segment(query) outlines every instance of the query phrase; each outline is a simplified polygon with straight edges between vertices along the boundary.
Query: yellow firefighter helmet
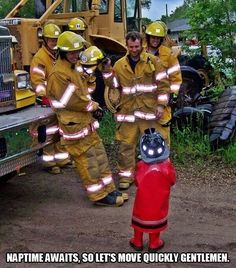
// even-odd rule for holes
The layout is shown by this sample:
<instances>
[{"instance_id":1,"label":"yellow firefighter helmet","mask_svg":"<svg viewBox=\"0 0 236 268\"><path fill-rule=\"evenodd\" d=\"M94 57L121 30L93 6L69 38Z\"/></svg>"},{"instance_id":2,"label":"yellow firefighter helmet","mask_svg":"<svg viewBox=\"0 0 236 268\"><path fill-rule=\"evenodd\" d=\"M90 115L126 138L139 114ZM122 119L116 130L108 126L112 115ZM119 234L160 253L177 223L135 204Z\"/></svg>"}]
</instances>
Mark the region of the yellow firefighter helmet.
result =
<instances>
[{"instance_id":1,"label":"yellow firefighter helmet","mask_svg":"<svg viewBox=\"0 0 236 268\"><path fill-rule=\"evenodd\" d=\"M158 23L162 25L165 31L165 36L167 34L168 28L166 24L167 23L165 23L162 21L157 21Z\"/></svg>"},{"instance_id":2,"label":"yellow firefighter helmet","mask_svg":"<svg viewBox=\"0 0 236 268\"><path fill-rule=\"evenodd\" d=\"M100 62L98 61L104 58L104 56L101 50L95 46L90 46L90 47L83 51L80 55L80 63L83 65L96 65Z\"/></svg>"},{"instance_id":3,"label":"yellow firefighter helmet","mask_svg":"<svg viewBox=\"0 0 236 268\"><path fill-rule=\"evenodd\" d=\"M82 40L84 40L81 36L70 31L64 31L59 37L57 41L57 48L58 48L63 51L74 51L82 49L84 46L84 44Z\"/></svg>"},{"instance_id":4,"label":"yellow firefighter helmet","mask_svg":"<svg viewBox=\"0 0 236 268\"><path fill-rule=\"evenodd\" d=\"M160 37L165 37L166 35L166 30L165 30L163 25L159 22L154 22L149 25L148 26L145 33L148 35Z\"/></svg>"},{"instance_id":5,"label":"yellow firefighter helmet","mask_svg":"<svg viewBox=\"0 0 236 268\"><path fill-rule=\"evenodd\" d=\"M43 27L43 34L42 32L43 37L50 38L58 38L61 33L61 31L59 27L55 24L51 23L47 24Z\"/></svg>"},{"instance_id":6,"label":"yellow firefighter helmet","mask_svg":"<svg viewBox=\"0 0 236 268\"><path fill-rule=\"evenodd\" d=\"M84 21L81 19L77 18L73 18L73 20L72 18L68 24L69 30L74 31L84 31L86 27Z\"/></svg>"}]
</instances>

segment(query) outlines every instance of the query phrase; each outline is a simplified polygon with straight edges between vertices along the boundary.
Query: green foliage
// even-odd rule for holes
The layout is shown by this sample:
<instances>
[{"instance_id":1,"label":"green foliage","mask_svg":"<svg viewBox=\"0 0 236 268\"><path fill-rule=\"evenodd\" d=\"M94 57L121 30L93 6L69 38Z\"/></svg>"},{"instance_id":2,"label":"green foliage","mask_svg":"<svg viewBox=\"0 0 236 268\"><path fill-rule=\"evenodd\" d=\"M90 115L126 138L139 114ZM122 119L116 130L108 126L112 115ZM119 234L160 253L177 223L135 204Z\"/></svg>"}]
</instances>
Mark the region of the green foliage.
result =
<instances>
[{"instance_id":1,"label":"green foliage","mask_svg":"<svg viewBox=\"0 0 236 268\"><path fill-rule=\"evenodd\" d=\"M4 1L6 0L0 0L0 19L4 18L20 1L18 0ZM33 0L29 0L25 5L20 11L19 17L32 18L34 17L34 2Z\"/></svg>"},{"instance_id":2,"label":"green foliage","mask_svg":"<svg viewBox=\"0 0 236 268\"><path fill-rule=\"evenodd\" d=\"M172 153L172 158L178 163L185 163L189 161L195 161L200 162L204 161L205 158L211 154L211 152L208 135L205 134L201 131L192 131L191 127L186 127L181 131L177 128L174 129L171 137L172 143L171 142Z\"/></svg>"},{"instance_id":3,"label":"green foliage","mask_svg":"<svg viewBox=\"0 0 236 268\"><path fill-rule=\"evenodd\" d=\"M226 149L219 150L215 153L218 154L222 157L223 157L226 162L229 163L235 163L236 165L236 140L230 144Z\"/></svg>"},{"instance_id":4,"label":"green foliage","mask_svg":"<svg viewBox=\"0 0 236 268\"><path fill-rule=\"evenodd\" d=\"M142 18L142 25L147 25L151 23L152 21L152 20L146 17Z\"/></svg>"},{"instance_id":5,"label":"green foliage","mask_svg":"<svg viewBox=\"0 0 236 268\"><path fill-rule=\"evenodd\" d=\"M22 128L20 129L14 130L10 130L4 133L4 138L6 139L7 149L7 157L12 156L21 152L23 152L29 149L32 143L32 138L29 133L29 129L27 128Z\"/></svg>"},{"instance_id":6,"label":"green foliage","mask_svg":"<svg viewBox=\"0 0 236 268\"><path fill-rule=\"evenodd\" d=\"M222 84L218 84L217 86L211 87L211 88L207 90L207 95L211 100L213 102L217 102L219 98L219 97L223 92L225 89L224 85Z\"/></svg>"},{"instance_id":7,"label":"green foliage","mask_svg":"<svg viewBox=\"0 0 236 268\"><path fill-rule=\"evenodd\" d=\"M228 146L222 147L215 151L212 151L209 141L209 136L201 131L193 131L188 127L187 127L181 131L179 129L175 129L171 135L172 144L171 145L172 153L171 155L173 160L178 164L189 163L193 161L199 165L203 164L207 160L214 160L215 158L220 159L223 163L231 164L236 163L236 140L231 142Z\"/></svg>"},{"instance_id":8,"label":"green foliage","mask_svg":"<svg viewBox=\"0 0 236 268\"><path fill-rule=\"evenodd\" d=\"M216 48L220 50L221 54L218 59L221 66L225 67L229 67L233 69L235 74L236 68L236 45L234 41L235 35L236 26L232 14L233 11L235 11L235 5L234 1L226 0L197 0L195 1L191 2L186 14L189 19L189 24L191 25L191 29L188 36L197 36L199 41L200 39L201 45L212 45ZM216 67L218 62L215 62ZM234 81L235 83L235 76Z\"/></svg>"}]
</instances>

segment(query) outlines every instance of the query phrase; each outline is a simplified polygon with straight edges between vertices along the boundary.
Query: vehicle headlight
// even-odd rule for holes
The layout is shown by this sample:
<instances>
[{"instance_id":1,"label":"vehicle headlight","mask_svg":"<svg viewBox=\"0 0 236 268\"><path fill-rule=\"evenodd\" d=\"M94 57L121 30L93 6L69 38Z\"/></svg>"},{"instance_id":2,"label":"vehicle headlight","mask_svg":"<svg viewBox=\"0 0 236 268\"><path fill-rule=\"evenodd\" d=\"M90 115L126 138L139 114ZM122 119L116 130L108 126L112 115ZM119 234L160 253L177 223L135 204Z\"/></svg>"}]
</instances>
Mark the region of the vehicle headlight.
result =
<instances>
[{"instance_id":1,"label":"vehicle headlight","mask_svg":"<svg viewBox=\"0 0 236 268\"><path fill-rule=\"evenodd\" d=\"M19 89L24 89L28 87L29 85L29 75L28 73L24 73L22 74L18 74L16 78L16 82L18 90Z\"/></svg>"}]
</instances>

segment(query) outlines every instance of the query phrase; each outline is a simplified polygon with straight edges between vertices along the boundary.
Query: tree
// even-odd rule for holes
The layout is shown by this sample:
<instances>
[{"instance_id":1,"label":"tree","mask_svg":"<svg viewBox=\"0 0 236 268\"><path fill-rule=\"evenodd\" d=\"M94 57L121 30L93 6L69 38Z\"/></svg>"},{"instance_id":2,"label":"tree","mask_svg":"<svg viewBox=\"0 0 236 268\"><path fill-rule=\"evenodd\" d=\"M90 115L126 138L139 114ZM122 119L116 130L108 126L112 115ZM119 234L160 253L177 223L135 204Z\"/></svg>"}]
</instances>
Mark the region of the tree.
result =
<instances>
[{"instance_id":1,"label":"tree","mask_svg":"<svg viewBox=\"0 0 236 268\"><path fill-rule=\"evenodd\" d=\"M190 7L187 12L187 17L189 18L189 22L191 29L189 35L197 36L202 45L212 45L217 48L221 51L221 55L220 59L224 66L229 65L233 68L235 74L236 70L236 48L235 39L236 25L234 17L236 9L236 5L234 0L197 0L193 1L190 1Z\"/></svg>"},{"instance_id":2,"label":"tree","mask_svg":"<svg viewBox=\"0 0 236 268\"><path fill-rule=\"evenodd\" d=\"M149 9L150 9L151 3L153 1L149 0L141 0L141 2L142 8Z\"/></svg>"},{"instance_id":3,"label":"tree","mask_svg":"<svg viewBox=\"0 0 236 268\"><path fill-rule=\"evenodd\" d=\"M142 20L142 25L147 25L151 23L152 21L152 20L146 17L143 17Z\"/></svg>"},{"instance_id":4,"label":"tree","mask_svg":"<svg viewBox=\"0 0 236 268\"><path fill-rule=\"evenodd\" d=\"M5 17L19 2L19 0L14 0L8 1L4 0L0 0L0 17L1 19ZM21 17L25 17L30 18L34 17L34 1L28 1L25 5L21 10L19 16Z\"/></svg>"}]
</instances>

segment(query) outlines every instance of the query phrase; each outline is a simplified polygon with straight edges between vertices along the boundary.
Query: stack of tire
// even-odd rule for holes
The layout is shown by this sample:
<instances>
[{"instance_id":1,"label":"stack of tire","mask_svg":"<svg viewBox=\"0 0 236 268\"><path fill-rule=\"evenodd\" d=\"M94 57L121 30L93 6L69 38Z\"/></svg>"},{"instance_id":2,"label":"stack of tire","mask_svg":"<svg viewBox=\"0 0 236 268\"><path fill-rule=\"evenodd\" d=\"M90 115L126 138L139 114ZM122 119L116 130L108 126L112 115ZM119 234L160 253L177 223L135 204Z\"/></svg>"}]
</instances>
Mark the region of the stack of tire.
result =
<instances>
[{"instance_id":1,"label":"stack of tire","mask_svg":"<svg viewBox=\"0 0 236 268\"><path fill-rule=\"evenodd\" d=\"M232 86L225 89L219 98L217 103L214 107L211 115L208 127L210 132L210 142L213 149L216 149L222 146L229 144L232 140L236 134L236 86Z\"/></svg>"}]
</instances>

